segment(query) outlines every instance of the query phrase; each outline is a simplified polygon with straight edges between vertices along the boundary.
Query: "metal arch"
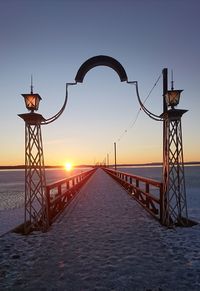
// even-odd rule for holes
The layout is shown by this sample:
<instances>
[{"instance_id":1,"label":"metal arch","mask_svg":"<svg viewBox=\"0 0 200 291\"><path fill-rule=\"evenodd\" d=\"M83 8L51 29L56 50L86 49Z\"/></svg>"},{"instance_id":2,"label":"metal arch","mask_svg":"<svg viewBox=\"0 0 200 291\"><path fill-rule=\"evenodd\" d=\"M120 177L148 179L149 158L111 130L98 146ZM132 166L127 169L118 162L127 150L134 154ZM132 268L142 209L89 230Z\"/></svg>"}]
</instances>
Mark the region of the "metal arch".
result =
<instances>
[{"instance_id":1,"label":"metal arch","mask_svg":"<svg viewBox=\"0 0 200 291\"><path fill-rule=\"evenodd\" d=\"M65 109L67 103L68 97L68 86L71 85L75 85L78 83L66 83L66 94L63 106L61 108L55 115L41 122L41 125L46 125L53 122L57 119L58 119Z\"/></svg>"},{"instance_id":2,"label":"metal arch","mask_svg":"<svg viewBox=\"0 0 200 291\"><path fill-rule=\"evenodd\" d=\"M82 83L85 76L88 71L93 68L97 66L107 66L115 70L119 77L121 81L121 82L129 80L128 79L127 75L122 65L115 59L109 56L101 55L98 56L96 56L89 59L82 64L77 73L75 79L76 82Z\"/></svg>"},{"instance_id":3,"label":"metal arch","mask_svg":"<svg viewBox=\"0 0 200 291\"><path fill-rule=\"evenodd\" d=\"M53 116L41 122L41 125L46 125L55 121L63 112L66 106L68 97L68 86L71 85L75 85L78 83L76 82L82 83L85 76L88 71L94 67L99 66L107 66L111 68L116 71L120 78L121 82L126 81L128 81L127 75L122 65L115 59L111 57L102 55L100 55L91 58L84 62L79 69L75 78L76 83L66 83L66 94L65 98L64 103L60 111Z\"/></svg>"}]
</instances>

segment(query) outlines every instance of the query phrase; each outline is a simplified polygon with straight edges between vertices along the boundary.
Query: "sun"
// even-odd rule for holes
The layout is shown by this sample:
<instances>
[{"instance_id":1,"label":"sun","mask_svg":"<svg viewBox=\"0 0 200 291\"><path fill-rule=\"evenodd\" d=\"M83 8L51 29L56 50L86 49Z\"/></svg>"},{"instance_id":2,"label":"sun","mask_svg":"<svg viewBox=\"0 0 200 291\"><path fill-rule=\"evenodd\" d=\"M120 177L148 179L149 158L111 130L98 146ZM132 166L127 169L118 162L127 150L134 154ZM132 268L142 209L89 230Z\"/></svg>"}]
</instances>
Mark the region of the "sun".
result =
<instances>
[{"instance_id":1,"label":"sun","mask_svg":"<svg viewBox=\"0 0 200 291\"><path fill-rule=\"evenodd\" d=\"M71 171L73 167L72 163L71 162L67 162L66 164L65 162L65 170L67 171Z\"/></svg>"}]
</instances>

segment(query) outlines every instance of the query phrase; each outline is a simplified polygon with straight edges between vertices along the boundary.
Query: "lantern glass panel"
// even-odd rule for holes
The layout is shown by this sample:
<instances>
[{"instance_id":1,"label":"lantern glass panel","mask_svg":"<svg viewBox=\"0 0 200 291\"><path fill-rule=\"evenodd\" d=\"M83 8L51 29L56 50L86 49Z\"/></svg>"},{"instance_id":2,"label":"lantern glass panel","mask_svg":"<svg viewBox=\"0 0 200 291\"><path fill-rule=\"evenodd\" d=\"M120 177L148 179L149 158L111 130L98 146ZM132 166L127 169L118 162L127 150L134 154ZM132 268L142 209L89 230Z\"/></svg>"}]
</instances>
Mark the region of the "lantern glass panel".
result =
<instances>
[{"instance_id":1,"label":"lantern glass panel","mask_svg":"<svg viewBox=\"0 0 200 291\"><path fill-rule=\"evenodd\" d=\"M32 111L37 110L38 110L39 106L39 101L40 103L41 98L39 94L22 94L23 98L24 96L25 104L27 109Z\"/></svg>"},{"instance_id":2,"label":"lantern glass panel","mask_svg":"<svg viewBox=\"0 0 200 291\"><path fill-rule=\"evenodd\" d=\"M170 90L172 91L167 91L166 95L165 96L166 101L168 106L169 106L173 107L178 105L179 103L180 97L180 93L181 95L182 90Z\"/></svg>"}]
</instances>

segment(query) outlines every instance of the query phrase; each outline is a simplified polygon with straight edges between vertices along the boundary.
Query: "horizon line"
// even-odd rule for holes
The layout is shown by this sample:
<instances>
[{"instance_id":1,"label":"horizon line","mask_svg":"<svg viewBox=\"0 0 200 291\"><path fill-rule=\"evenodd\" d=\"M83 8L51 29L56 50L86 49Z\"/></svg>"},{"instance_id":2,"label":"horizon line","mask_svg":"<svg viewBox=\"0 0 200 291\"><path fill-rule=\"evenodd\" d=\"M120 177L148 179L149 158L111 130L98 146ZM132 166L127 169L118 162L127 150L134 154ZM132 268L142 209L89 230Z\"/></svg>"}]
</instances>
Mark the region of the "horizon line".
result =
<instances>
[{"instance_id":1,"label":"horizon line","mask_svg":"<svg viewBox=\"0 0 200 291\"><path fill-rule=\"evenodd\" d=\"M160 166L164 163L160 162L153 162L149 163L122 163L116 164L117 167L124 166L122 167L129 166ZM102 164L101 163L97 165L91 164L85 164L75 165L72 167L76 168L91 167L95 167L106 166L113 167L116 165L114 164L108 164L110 165ZM24 164L22 165L9 165L11 166L5 165L0 165L0 169L25 169L25 165ZM200 164L200 161L191 161L187 162L184 162L184 165L193 165ZM64 166L62 165L46 165L45 168L64 168Z\"/></svg>"}]
</instances>

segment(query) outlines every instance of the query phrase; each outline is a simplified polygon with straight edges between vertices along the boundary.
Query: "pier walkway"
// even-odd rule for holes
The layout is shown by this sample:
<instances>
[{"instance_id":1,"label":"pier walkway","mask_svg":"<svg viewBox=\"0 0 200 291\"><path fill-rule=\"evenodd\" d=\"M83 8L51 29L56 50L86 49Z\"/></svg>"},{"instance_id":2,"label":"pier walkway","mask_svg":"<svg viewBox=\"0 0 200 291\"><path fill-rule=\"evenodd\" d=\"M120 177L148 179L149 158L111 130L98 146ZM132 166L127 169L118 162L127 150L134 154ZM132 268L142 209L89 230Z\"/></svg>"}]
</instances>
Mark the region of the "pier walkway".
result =
<instances>
[{"instance_id":1,"label":"pier walkway","mask_svg":"<svg viewBox=\"0 0 200 291\"><path fill-rule=\"evenodd\" d=\"M83 187L75 198L52 226L49 232L45 233L35 232L28 236L10 233L0 238L0 290L105 290L152 290L156 291L175 290L198 290L200 281L197 270L193 271L192 267L182 253L169 248L163 234L168 231L155 220L133 199L127 193L124 189L102 170L98 169Z\"/></svg>"}]
</instances>

